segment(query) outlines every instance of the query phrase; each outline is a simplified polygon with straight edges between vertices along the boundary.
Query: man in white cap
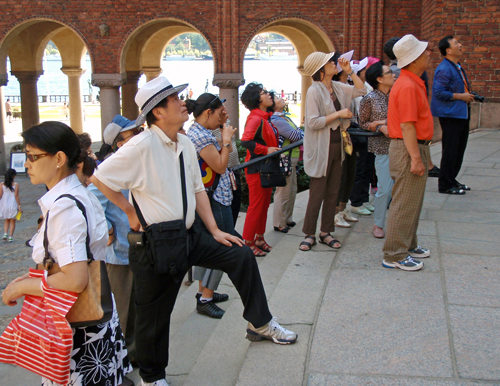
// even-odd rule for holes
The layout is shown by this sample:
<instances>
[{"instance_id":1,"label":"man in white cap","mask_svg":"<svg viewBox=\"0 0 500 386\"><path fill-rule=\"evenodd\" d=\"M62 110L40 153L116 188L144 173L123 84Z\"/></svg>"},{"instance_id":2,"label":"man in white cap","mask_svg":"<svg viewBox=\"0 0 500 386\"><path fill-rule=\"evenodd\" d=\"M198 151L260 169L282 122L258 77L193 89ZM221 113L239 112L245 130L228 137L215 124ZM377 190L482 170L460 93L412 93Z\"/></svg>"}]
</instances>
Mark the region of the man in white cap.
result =
<instances>
[{"instance_id":1,"label":"man in white cap","mask_svg":"<svg viewBox=\"0 0 500 386\"><path fill-rule=\"evenodd\" d=\"M248 322L247 339L254 341L268 339L280 344L290 344L296 341L298 335L281 327L271 315L256 260L251 250L242 244L242 240L217 228L203 183L194 146L186 136L176 134L188 118L185 103L178 98L178 93L186 88L187 84L175 87L164 77L158 77L142 87L134 99L142 111L135 122L140 125L147 120L148 128L133 138L116 153L102 164L92 178L92 182L112 201L126 212L132 230L139 231L141 227L146 230L146 238L140 232L130 232L129 263L134 274L137 304L136 331L137 357L143 386L166 386L165 369L168 363L169 329L170 317L182 279L190 266L195 265L226 272L238 291L245 307L243 315ZM118 192L122 189L130 189L133 206Z\"/></svg>"},{"instance_id":2,"label":"man in white cap","mask_svg":"<svg viewBox=\"0 0 500 386\"><path fill-rule=\"evenodd\" d=\"M111 287L114 297L121 327L124 335L130 360L134 363L136 358L134 333L135 319L135 294L133 290L133 274L130 268L128 252L129 246L127 235L130 229L127 216L120 208L113 203L91 183L88 188L98 199L103 208L108 226L108 244L106 250L106 266ZM135 121L131 121L120 115L116 115L113 120L105 129L103 133L103 145L98 153L100 162L104 161L136 135L142 131L142 127L138 126ZM127 377L121 385L134 385ZM121 191L125 198L129 196L128 190Z\"/></svg>"},{"instance_id":3,"label":"man in white cap","mask_svg":"<svg viewBox=\"0 0 500 386\"><path fill-rule=\"evenodd\" d=\"M387 236L383 249L384 255L383 266L387 268L397 268L408 271L414 271L422 269L423 263L413 258L423 258L431 256L429 250L417 245L417 230L424 197L428 167L428 161L430 157L429 144L433 136L433 120L428 101L424 82L420 77L430 64L430 54L427 49L428 43L419 41L412 35L406 35L395 44L393 50L398 60L398 66L401 70L400 76L392 88L389 99L388 118L388 134L392 140L389 148L390 168L391 177L394 181L392 193L392 201L388 219Z\"/></svg>"}]
</instances>

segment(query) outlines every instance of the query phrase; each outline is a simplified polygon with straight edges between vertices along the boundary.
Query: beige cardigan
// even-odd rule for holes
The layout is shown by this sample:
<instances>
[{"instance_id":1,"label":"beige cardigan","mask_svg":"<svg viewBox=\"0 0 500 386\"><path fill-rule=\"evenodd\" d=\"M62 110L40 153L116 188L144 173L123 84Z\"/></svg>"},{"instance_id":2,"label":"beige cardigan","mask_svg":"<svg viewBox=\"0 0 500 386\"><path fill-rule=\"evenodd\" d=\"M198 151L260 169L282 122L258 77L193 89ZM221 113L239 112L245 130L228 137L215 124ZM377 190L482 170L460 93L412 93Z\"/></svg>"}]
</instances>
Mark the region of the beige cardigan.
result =
<instances>
[{"instance_id":1,"label":"beige cardigan","mask_svg":"<svg viewBox=\"0 0 500 386\"><path fill-rule=\"evenodd\" d=\"M318 178L326 176L330 139L330 129L335 130L340 126L344 129L348 128L351 120L339 118L335 120L326 127L326 116L335 112L336 110L331 99L330 93L322 82L315 81L308 90L306 95L305 116L304 155L304 165L306 173L311 177ZM348 108L351 106L351 100L355 98L366 94L366 87L360 89L336 81L332 81L332 87L340 103L341 109ZM342 143L342 161L344 158L344 152Z\"/></svg>"}]
</instances>

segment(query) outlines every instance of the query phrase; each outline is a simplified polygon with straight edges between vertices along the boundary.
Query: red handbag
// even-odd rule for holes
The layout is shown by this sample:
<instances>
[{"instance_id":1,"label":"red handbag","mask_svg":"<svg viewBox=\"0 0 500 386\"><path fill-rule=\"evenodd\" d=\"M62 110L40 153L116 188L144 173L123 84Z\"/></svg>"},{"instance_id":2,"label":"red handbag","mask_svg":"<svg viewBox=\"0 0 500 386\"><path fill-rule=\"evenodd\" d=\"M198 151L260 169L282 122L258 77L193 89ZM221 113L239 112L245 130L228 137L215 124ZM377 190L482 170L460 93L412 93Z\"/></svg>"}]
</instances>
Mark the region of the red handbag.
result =
<instances>
[{"instance_id":1,"label":"red handbag","mask_svg":"<svg viewBox=\"0 0 500 386\"><path fill-rule=\"evenodd\" d=\"M69 383L71 354L73 346L73 337L72 330L65 317L67 313L78 298L77 293L55 289L48 285L43 270L30 269L29 276L33 278L42 278L43 297L26 295L21 312L18 316L13 319L0 338L0 362L17 365L62 385Z\"/></svg>"}]
</instances>

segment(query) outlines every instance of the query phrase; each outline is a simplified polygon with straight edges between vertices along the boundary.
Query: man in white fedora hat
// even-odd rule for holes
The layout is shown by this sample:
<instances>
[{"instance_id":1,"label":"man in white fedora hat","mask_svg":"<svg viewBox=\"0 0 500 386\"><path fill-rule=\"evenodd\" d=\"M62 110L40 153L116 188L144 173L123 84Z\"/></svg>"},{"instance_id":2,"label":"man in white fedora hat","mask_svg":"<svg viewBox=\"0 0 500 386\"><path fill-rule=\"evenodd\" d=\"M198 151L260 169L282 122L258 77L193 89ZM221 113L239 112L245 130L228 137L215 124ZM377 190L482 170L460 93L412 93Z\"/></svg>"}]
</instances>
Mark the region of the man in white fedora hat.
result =
<instances>
[{"instance_id":1,"label":"man in white fedora hat","mask_svg":"<svg viewBox=\"0 0 500 386\"><path fill-rule=\"evenodd\" d=\"M388 219L387 236L383 249L384 256L382 265L387 268L397 268L408 271L415 271L423 268L423 263L413 258L425 258L430 256L430 251L419 246L417 242L417 230L424 197L430 155L429 145L433 135L433 120L428 101L426 89L424 82L420 77L430 64L430 54L427 49L428 43L419 41L412 35L406 35L394 45L393 51L398 61L397 65L401 70L400 76L392 88L389 99L388 118L388 134L392 140L389 148L390 170L391 177L394 181L392 192L392 201Z\"/></svg>"},{"instance_id":2,"label":"man in white fedora hat","mask_svg":"<svg viewBox=\"0 0 500 386\"><path fill-rule=\"evenodd\" d=\"M183 278L190 266L195 265L226 272L238 291L245 307L243 317L249 322L247 328L247 339L254 341L268 339L280 344L288 344L296 342L297 334L281 327L271 315L256 260L251 250L243 244L242 240L218 229L211 210L210 203L203 184L195 148L186 136L176 134L189 117L184 103L177 94L186 88L187 84L175 87L164 77L159 77L145 84L136 95L135 100L141 111L135 123L139 125L146 121L148 128L133 138L105 162L101 164L91 180L104 194L127 214L131 229L135 231L129 234L129 259L135 282L137 311L136 322L137 359L143 386L166 386L165 371L168 361L170 316ZM129 189L134 206L120 194L120 189Z\"/></svg>"}]
</instances>

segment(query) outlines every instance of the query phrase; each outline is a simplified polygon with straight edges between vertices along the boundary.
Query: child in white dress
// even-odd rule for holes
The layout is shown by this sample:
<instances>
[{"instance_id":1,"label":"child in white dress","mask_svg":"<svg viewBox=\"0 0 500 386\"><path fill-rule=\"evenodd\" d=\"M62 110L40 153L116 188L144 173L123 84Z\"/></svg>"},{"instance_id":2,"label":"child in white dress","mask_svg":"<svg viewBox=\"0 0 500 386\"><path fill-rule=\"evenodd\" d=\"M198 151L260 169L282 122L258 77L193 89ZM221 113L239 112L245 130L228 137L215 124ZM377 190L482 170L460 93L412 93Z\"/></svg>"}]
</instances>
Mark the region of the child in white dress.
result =
<instances>
[{"instance_id":1,"label":"child in white dress","mask_svg":"<svg viewBox=\"0 0 500 386\"><path fill-rule=\"evenodd\" d=\"M3 240L11 242L13 241L13 235L16 224L16 216L19 211L22 213L19 196L19 184L14 182L15 177L17 173L14 169L8 169L5 175L5 181L1 184L0 195L0 219L5 219L4 228Z\"/></svg>"}]
</instances>

